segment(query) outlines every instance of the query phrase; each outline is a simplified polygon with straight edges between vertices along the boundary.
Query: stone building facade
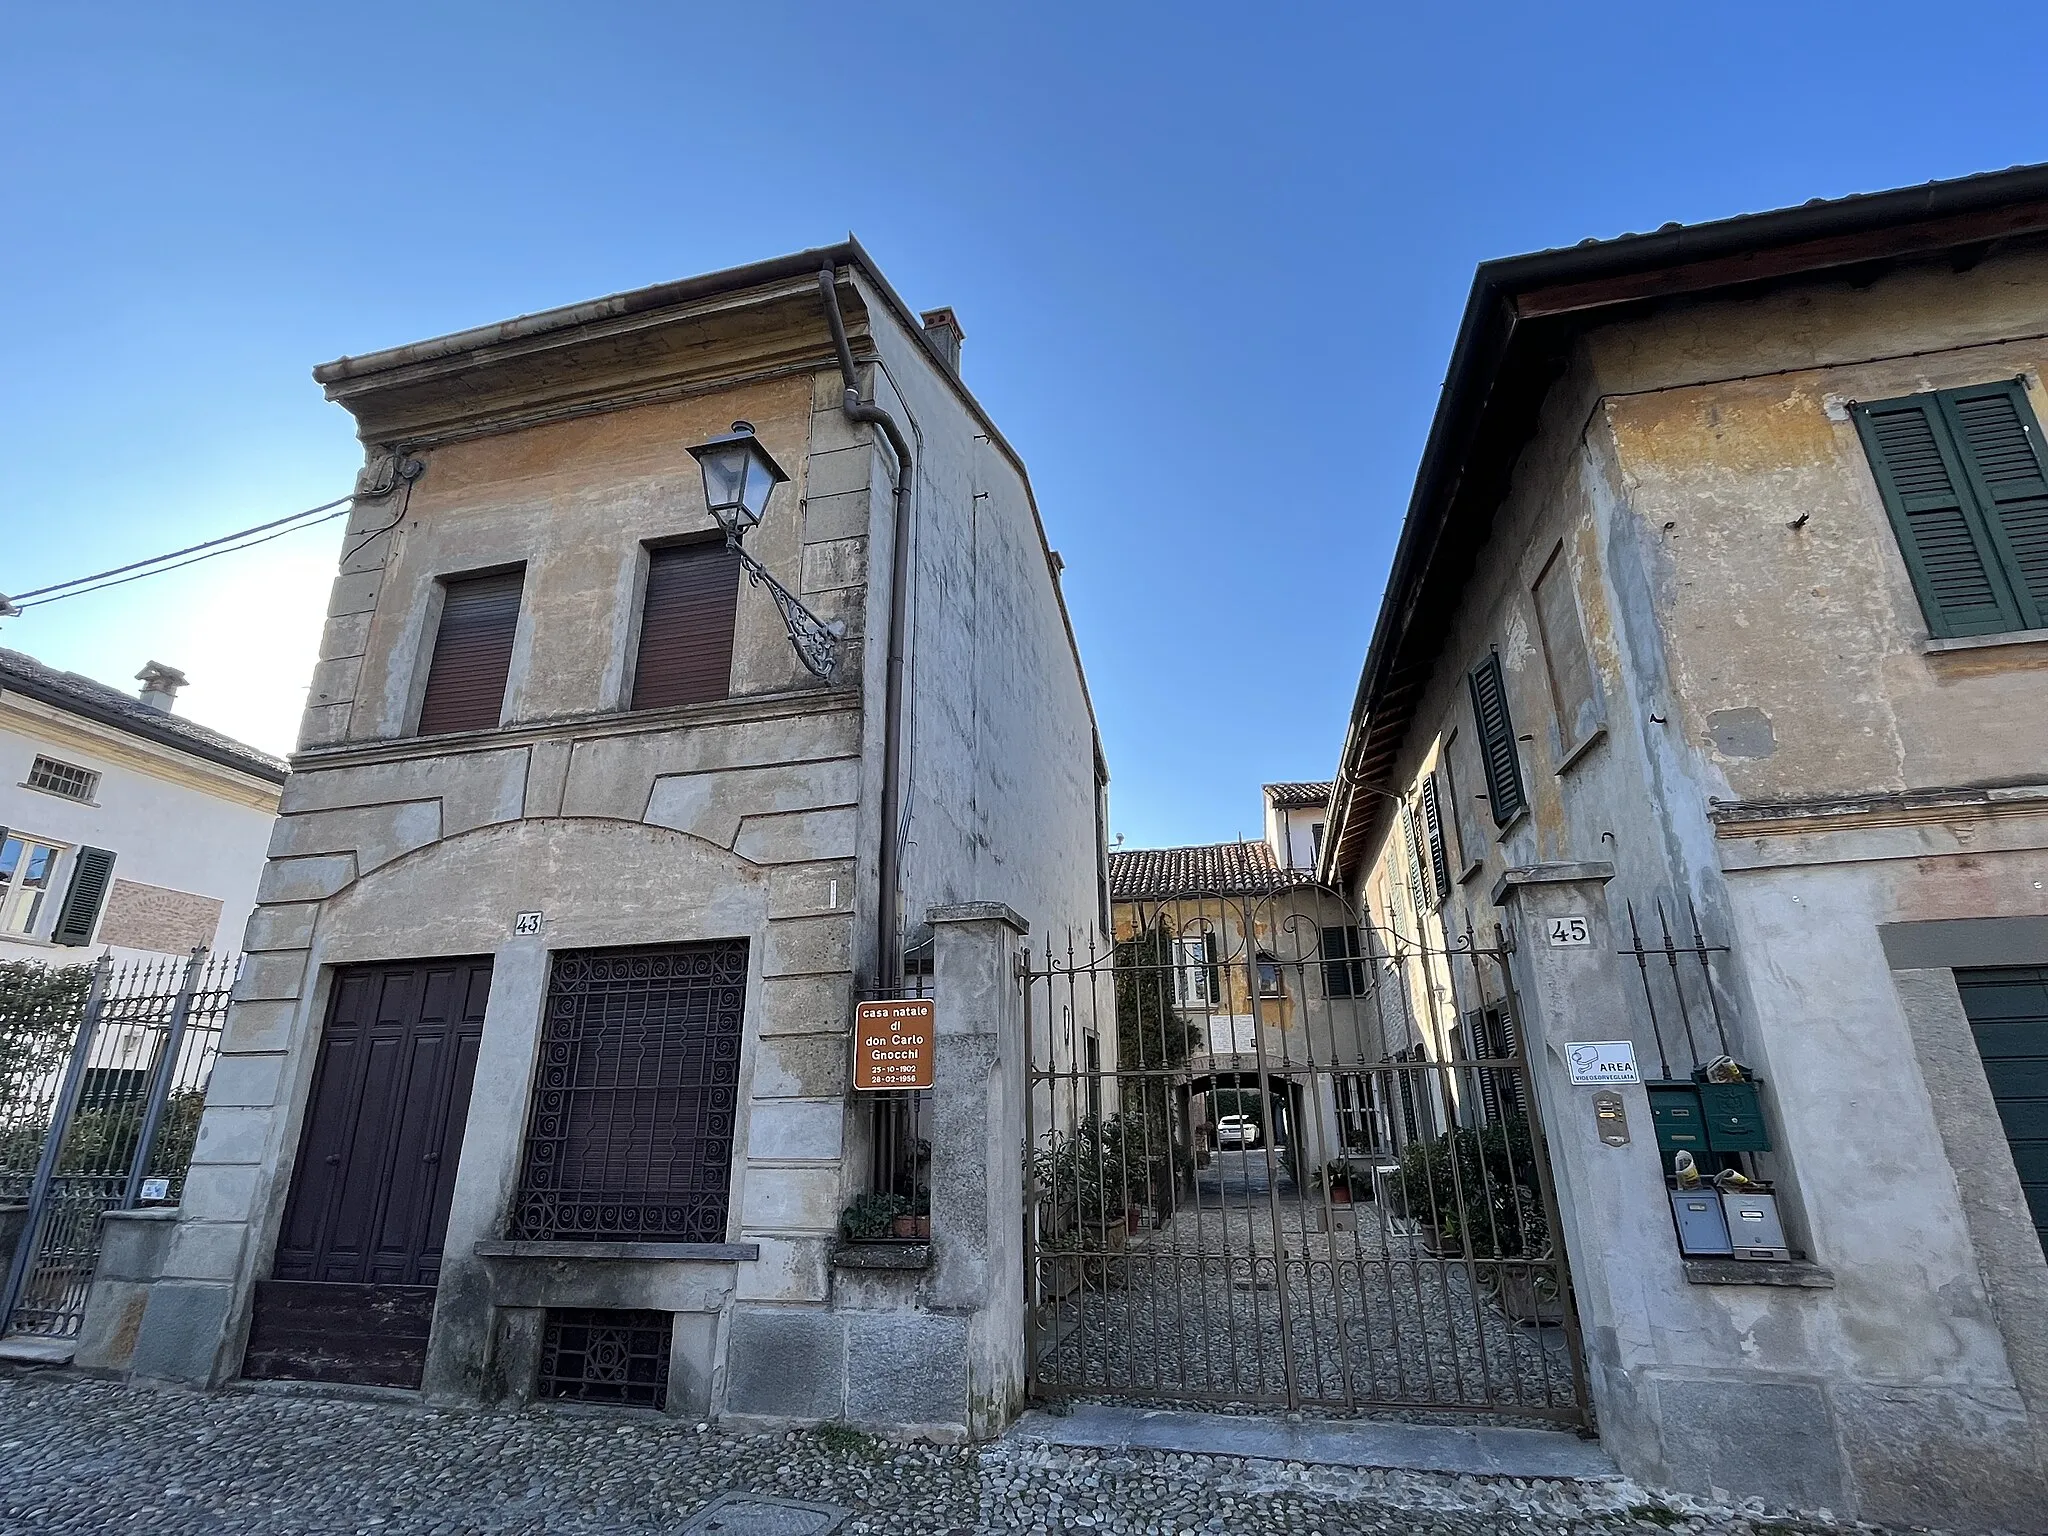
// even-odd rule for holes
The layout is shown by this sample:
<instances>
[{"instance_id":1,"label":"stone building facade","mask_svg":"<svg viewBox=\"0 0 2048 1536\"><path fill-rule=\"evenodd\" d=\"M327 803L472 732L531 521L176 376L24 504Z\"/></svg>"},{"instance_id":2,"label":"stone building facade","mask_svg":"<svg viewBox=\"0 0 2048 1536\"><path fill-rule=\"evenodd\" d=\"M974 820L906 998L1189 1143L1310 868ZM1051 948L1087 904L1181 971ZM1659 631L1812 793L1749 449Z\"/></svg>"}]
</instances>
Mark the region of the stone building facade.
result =
<instances>
[{"instance_id":1,"label":"stone building facade","mask_svg":"<svg viewBox=\"0 0 2048 1536\"><path fill-rule=\"evenodd\" d=\"M917 318L851 243L327 365L316 376L355 419L369 459L333 586L327 629L186 1191L127 1369L141 1379L213 1384L242 1374L390 1380L441 1401L518 1400L539 1391L605 1397L589 1376L599 1333L647 1379L666 1373L669 1411L988 1433L1022 1390L1015 1153L990 1158L990 1136L1021 1138L1013 964L1023 933L1100 925L1102 761L1075 643L1023 463L959 379L959 326L948 311ZM930 1097L932 1243L883 1274L834 1267L842 1209L870 1185L869 1104L849 1090L855 1001L897 990L902 949L930 956L922 985L939 1000L939 1085ZM775 599L727 557L690 450L745 420L789 476L743 548L839 638L828 678L804 666ZM328 1102L348 1082L366 1105L383 1090L341 1058L392 1041L411 1053L425 1118L389 1094L389 1122ZM648 688L656 667L695 669L687 702ZM382 1364L352 1359L345 1335L367 1329L389 1346Z\"/></svg>"},{"instance_id":2,"label":"stone building facade","mask_svg":"<svg viewBox=\"0 0 2048 1536\"><path fill-rule=\"evenodd\" d=\"M1501 922L1512 931L1518 1012L1549 1140L1602 1439L1633 1476L1903 1523L2048 1530L2048 835L2048 464L2039 429L2048 412L2048 173L2036 168L1495 262L1480 267L1358 693L1332 802L1322 870L1388 930L1427 942ZM1709 1263L1682 1257L1667 1197L1673 1152L1643 1085L1611 1085L1626 1123L1617 1143L1588 1086L1570 1086L1565 1046L1628 1040L1645 1078L1680 1081L1725 1052L1759 1078L1765 1131L1746 1169L1775 1188L1791 1262Z\"/></svg>"}]
</instances>

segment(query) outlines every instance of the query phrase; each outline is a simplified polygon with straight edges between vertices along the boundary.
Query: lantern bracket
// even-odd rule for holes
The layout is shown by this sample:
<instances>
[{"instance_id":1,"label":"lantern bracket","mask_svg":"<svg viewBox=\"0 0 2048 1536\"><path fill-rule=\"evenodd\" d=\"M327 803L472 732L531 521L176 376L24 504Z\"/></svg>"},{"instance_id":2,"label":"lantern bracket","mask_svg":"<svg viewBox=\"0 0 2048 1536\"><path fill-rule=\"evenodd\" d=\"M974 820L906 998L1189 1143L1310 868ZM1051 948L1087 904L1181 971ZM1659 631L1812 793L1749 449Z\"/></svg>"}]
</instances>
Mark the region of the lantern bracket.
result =
<instances>
[{"instance_id":1,"label":"lantern bracket","mask_svg":"<svg viewBox=\"0 0 2048 1536\"><path fill-rule=\"evenodd\" d=\"M744 550L737 536L728 533L727 543L737 556L752 585L764 586L782 614L790 641L800 661L812 674L829 683L833 680L838 661L840 633L838 625L829 625L814 614L758 561Z\"/></svg>"}]
</instances>

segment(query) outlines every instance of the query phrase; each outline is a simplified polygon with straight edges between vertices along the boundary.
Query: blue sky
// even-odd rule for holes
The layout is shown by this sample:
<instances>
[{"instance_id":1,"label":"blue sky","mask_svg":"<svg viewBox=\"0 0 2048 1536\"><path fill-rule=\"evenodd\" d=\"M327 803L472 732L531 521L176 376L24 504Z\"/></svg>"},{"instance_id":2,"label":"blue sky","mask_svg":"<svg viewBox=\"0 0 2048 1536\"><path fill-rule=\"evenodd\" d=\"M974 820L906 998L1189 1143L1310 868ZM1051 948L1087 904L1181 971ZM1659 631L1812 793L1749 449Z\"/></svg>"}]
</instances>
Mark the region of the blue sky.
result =
<instances>
[{"instance_id":1,"label":"blue sky","mask_svg":"<svg viewBox=\"0 0 2048 1536\"><path fill-rule=\"evenodd\" d=\"M1911 6L1173 6L613 5L13 6L0 63L0 591L23 591L338 496L360 461L347 418L309 379L315 362L858 234L912 305L959 310L968 380L1028 461L1069 593L1113 772L1113 828L1138 846L1255 833L1259 782L1329 774L1472 267L1486 257L2048 159L2048 11ZM277 751L293 737L339 535L337 525L0 623L0 643L121 684L148 658L187 669L189 714Z\"/></svg>"}]
</instances>

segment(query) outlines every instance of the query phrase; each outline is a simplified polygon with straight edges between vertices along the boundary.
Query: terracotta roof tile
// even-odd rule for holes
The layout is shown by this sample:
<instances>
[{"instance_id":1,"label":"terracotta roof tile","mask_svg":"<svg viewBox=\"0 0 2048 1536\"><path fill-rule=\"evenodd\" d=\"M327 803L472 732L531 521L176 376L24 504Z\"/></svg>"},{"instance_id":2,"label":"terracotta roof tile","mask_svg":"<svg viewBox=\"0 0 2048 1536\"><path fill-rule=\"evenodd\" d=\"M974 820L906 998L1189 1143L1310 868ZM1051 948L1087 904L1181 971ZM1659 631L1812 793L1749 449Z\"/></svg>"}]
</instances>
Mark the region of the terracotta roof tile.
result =
<instances>
[{"instance_id":1,"label":"terracotta roof tile","mask_svg":"<svg viewBox=\"0 0 2048 1536\"><path fill-rule=\"evenodd\" d=\"M1270 892L1312 880L1310 871L1281 869L1265 841L1243 841L1162 849L1113 850L1110 855L1109 880L1112 901L1156 900L1195 895L1232 895Z\"/></svg>"},{"instance_id":2,"label":"terracotta roof tile","mask_svg":"<svg viewBox=\"0 0 2048 1536\"><path fill-rule=\"evenodd\" d=\"M1265 795L1271 803L1280 808L1301 808L1322 806L1328 803L1333 785L1330 781L1317 782L1285 782L1263 785Z\"/></svg>"}]
</instances>

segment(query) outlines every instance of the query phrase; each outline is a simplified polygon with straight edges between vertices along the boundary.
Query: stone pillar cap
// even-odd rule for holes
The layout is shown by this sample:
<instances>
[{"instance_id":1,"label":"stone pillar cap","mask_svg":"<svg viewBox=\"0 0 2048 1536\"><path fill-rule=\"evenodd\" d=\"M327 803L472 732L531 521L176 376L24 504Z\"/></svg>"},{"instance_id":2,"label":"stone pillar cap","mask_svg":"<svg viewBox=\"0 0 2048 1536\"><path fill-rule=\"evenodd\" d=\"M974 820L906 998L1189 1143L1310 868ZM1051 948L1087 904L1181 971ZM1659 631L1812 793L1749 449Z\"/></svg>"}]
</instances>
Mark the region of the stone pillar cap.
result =
<instances>
[{"instance_id":1,"label":"stone pillar cap","mask_svg":"<svg viewBox=\"0 0 2048 1536\"><path fill-rule=\"evenodd\" d=\"M931 924L994 921L1006 924L1021 934L1028 934L1030 926L1028 921L1007 904L1000 902L966 902L932 907L928 909L926 921Z\"/></svg>"}]
</instances>

